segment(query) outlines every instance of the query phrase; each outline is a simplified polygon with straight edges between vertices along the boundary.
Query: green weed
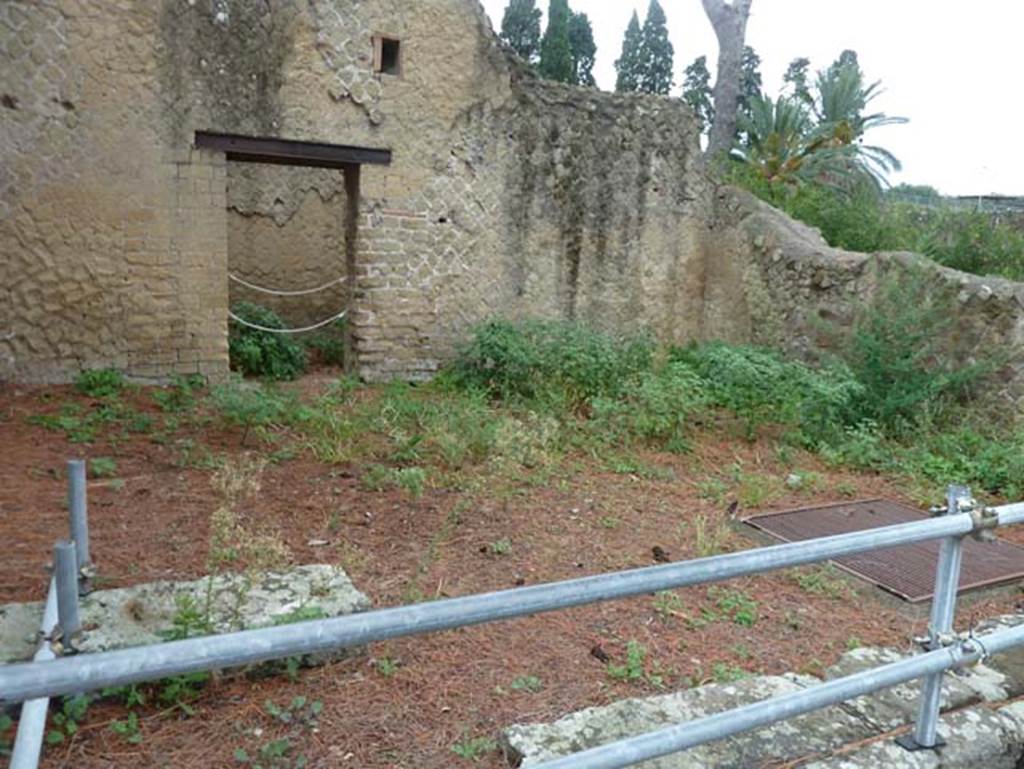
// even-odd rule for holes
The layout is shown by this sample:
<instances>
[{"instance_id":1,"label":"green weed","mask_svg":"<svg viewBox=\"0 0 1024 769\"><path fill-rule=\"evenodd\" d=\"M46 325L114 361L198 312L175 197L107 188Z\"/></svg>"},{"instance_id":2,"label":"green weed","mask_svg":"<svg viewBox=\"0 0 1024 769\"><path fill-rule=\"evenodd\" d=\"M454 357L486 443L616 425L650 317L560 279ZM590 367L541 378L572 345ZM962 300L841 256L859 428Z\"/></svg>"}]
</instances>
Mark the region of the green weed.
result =
<instances>
[{"instance_id":1,"label":"green weed","mask_svg":"<svg viewBox=\"0 0 1024 769\"><path fill-rule=\"evenodd\" d=\"M53 745L62 743L77 733L78 729L88 710L90 703L90 697L85 694L64 699L59 710L51 715L50 720L51 728L47 733L45 738L46 744Z\"/></svg>"},{"instance_id":2,"label":"green weed","mask_svg":"<svg viewBox=\"0 0 1024 769\"><path fill-rule=\"evenodd\" d=\"M749 677L749 673L738 667L724 662L718 662L713 664L711 674L713 681L720 684L731 683Z\"/></svg>"},{"instance_id":3,"label":"green weed","mask_svg":"<svg viewBox=\"0 0 1024 769\"><path fill-rule=\"evenodd\" d=\"M77 375L74 381L75 388L80 392L91 397L101 398L116 397L127 386L121 373L112 369L88 369Z\"/></svg>"},{"instance_id":4,"label":"green weed","mask_svg":"<svg viewBox=\"0 0 1024 769\"><path fill-rule=\"evenodd\" d=\"M304 769L308 764L308 760L304 755L293 756L293 747L288 737L267 741L259 747L256 753L252 755L243 748L239 748L234 751L234 759L238 764L256 769Z\"/></svg>"},{"instance_id":5,"label":"green weed","mask_svg":"<svg viewBox=\"0 0 1024 769\"><path fill-rule=\"evenodd\" d=\"M279 706L271 700L266 700L264 704L264 710L273 719L283 724L300 725L311 729L317 727L318 719L323 710L323 705L319 700L309 701L306 696L295 696L286 706Z\"/></svg>"},{"instance_id":6,"label":"green weed","mask_svg":"<svg viewBox=\"0 0 1024 769\"><path fill-rule=\"evenodd\" d=\"M665 620L681 616L684 608L682 600L676 593L669 591L659 591L654 597L652 606L656 614Z\"/></svg>"},{"instance_id":7,"label":"green weed","mask_svg":"<svg viewBox=\"0 0 1024 769\"><path fill-rule=\"evenodd\" d=\"M269 385L254 385L241 382L237 380L214 388L210 394L211 404L227 423L242 428L243 432L241 443L245 444L250 432L256 431L264 438L268 437L270 429L294 423L302 419L306 414L294 396Z\"/></svg>"},{"instance_id":8,"label":"green weed","mask_svg":"<svg viewBox=\"0 0 1024 769\"><path fill-rule=\"evenodd\" d=\"M466 736L454 744L451 749L455 754L462 758L476 762L486 754L497 750L498 745L494 739L484 736L470 737Z\"/></svg>"},{"instance_id":9,"label":"green weed","mask_svg":"<svg viewBox=\"0 0 1024 769\"><path fill-rule=\"evenodd\" d=\"M125 719L114 721L111 725L111 730L123 738L130 744L140 744L144 739L139 727L139 718L137 712L129 712Z\"/></svg>"},{"instance_id":10,"label":"green weed","mask_svg":"<svg viewBox=\"0 0 1024 769\"><path fill-rule=\"evenodd\" d=\"M855 592L850 586L838 573L834 567L829 566L793 570L792 577L797 584L806 592L838 600L851 598L855 596Z\"/></svg>"},{"instance_id":11,"label":"green weed","mask_svg":"<svg viewBox=\"0 0 1024 769\"><path fill-rule=\"evenodd\" d=\"M694 517L692 521L694 548L698 557L706 557L731 551L734 533L727 521L721 521L713 525L705 514L701 514ZM686 521L680 526L685 529Z\"/></svg>"},{"instance_id":12,"label":"green weed","mask_svg":"<svg viewBox=\"0 0 1024 769\"><path fill-rule=\"evenodd\" d=\"M542 680L538 677L533 675L528 675L515 678L510 685L511 689L517 691L523 691L531 693L536 693L542 690L544 687Z\"/></svg>"},{"instance_id":13,"label":"green weed","mask_svg":"<svg viewBox=\"0 0 1024 769\"><path fill-rule=\"evenodd\" d=\"M626 659L624 664L607 663L606 672L612 680L627 682L645 682L660 689L664 682L663 675L656 671L648 672L646 663L647 653L645 647L635 640L628 640L626 648Z\"/></svg>"},{"instance_id":14,"label":"green weed","mask_svg":"<svg viewBox=\"0 0 1024 769\"><path fill-rule=\"evenodd\" d=\"M198 403L197 395L205 386L205 379L200 375L195 374L187 376L176 375L167 387L151 390L151 397L161 410L168 413L180 413L192 410Z\"/></svg>"},{"instance_id":15,"label":"green weed","mask_svg":"<svg viewBox=\"0 0 1024 769\"><path fill-rule=\"evenodd\" d=\"M109 478L115 476L117 472L117 464L114 459L107 457L99 457L88 460L88 467L89 475L94 478Z\"/></svg>"},{"instance_id":16,"label":"green weed","mask_svg":"<svg viewBox=\"0 0 1024 769\"><path fill-rule=\"evenodd\" d=\"M9 733L13 731L14 722L12 718L5 713L0 712L0 756L9 756L14 743L9 737Z\"/></svg>"},{"instance_id":17,"label":"green weed","mask_svg":"<svg viewBox=\"0 0 1024 769\"><path fill-rule=\"evenodd\" d=\"M500 556L510 554L512 550L512 544L510 540L506 538L502 538L489 543L486 551L492 555Z\"/></svg>"},{"instance_id":18,"label":"green weed","mask_svg":"<svg viewBox=\"0 0 1024 769\"><path fill-rule=\"evenodd\" d=\"M746 627L751 627L757 622L757 604L747 593L738 590L713 587L708 590L708 596L714 601L716 609L736 624Z\"/></svg>"}]
</instances>

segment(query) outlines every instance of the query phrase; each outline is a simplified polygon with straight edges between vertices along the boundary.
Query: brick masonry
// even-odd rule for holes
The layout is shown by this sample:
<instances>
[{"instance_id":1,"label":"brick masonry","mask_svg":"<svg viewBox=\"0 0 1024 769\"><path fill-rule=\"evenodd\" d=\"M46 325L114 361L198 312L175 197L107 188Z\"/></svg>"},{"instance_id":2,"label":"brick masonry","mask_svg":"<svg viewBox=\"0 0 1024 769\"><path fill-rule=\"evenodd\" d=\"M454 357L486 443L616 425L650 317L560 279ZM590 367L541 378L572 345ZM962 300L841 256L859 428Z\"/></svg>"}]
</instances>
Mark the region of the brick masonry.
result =
<instances>
[{"instance_id":1,"label":"brick masonry","mask_svg":"<svg viewBox=\"0 0 1024 769\"><path fill-rule=\"evenodd\" d=\"M819 318L847 319L885 271L900 273L908 255L852 255L834 250L778 213L714 188L704 173L694 116L678 99L611 94L539 81L500 46L477 0L277 0L270 4L223 0L6 0L0 11L0 380L65 382L83 368L113 366L146 381L194 371L217 377L227 374L227 311L231 300L261 298L229 286L229 269L272 288L301 289L346 275L346 286L316 297L268 302L293 326L318 320L346 307L354 369L366 380L430 378L477 323L491 316L571 318L614 330L648 330L666 344L716 337L771 344L809 355L822 345ZM1009 351L1005 390L1015 397L1024 392L1024 286L938 270L933 289L953 295L958 324L952 352L966 360L980 344ZM391 165L362 167L357 188L339 171L239 165L219 153L194 149L196 130L391 149ZM373 72L373 37L381 33L402 41L402 76Z\"/></svg>"},{"instance_id":2,"label":"brick masonry","mask_svg":"<svg viewBox=\"0 0 1024 769\"><path fill-rule=\"evenodd\" d=\"M228 268L273 288L300 289L346 274L347 287L305 300L265 300L296 326L348 305L356 366L364 379L426 378L436 371L473 324L493 314L584 318L609 327L651 327L673 341L691 337L699 308L701 274L699 236L711 196L700 172L696 132L688 109L669 99L616 96L539 83L501 48L476 0L282 0L268 6L219 0L55 0L47 3L13 0L0 6L0 191L0 243L7 300L0 307L0 378L27 381L63 381L87 367L115 366L140 379L162 379L176 372L226 373L226 314L229 301L258 298L227 283ZM349 207L341 172L244 166L192 148L196 130L391 148L391 166L362 168L355 245L348 242ZM402 40L403 75L374 74L372 38L380 32Z\"/></svg>"}]
</instances>

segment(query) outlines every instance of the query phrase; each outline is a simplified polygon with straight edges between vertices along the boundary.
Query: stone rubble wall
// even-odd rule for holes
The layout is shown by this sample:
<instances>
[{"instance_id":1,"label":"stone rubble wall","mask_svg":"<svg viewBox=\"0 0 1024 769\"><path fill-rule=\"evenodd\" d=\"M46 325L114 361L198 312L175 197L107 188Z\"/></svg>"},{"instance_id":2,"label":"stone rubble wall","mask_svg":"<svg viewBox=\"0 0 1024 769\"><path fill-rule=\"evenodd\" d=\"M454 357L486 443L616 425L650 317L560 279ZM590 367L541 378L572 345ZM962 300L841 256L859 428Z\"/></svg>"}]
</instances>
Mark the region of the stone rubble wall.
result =
<instances>
[{"instance_id":1,"label":"stone rubble wall","mask_svg":"<svg viewBox=\"0 0 1024 769\"><path fill-rule=\"evenodd\" d=\"M918 280L923 301L926 297L949 308L949 325L942 341L944 354L955 364L971 364L986 356L1001 355L1003 364L992 386L992 394L1018 402L1024 395L1024 284L1000 278L972 275L940 266L922 256L905 252L855 253L829 247L818 231L794 220L742 190L722 186L715 199L715 213L708 249L715 257L708 260L702 337L770 346L809 360L834 351L850 333L859 311L872 305L882 288L892 281Z\"/></svg>"},{"instance_id":2,"label":"stone rubble wall","mask_svg":"<svg viewBox=\"0 0 1024 769\"><path fill-rule=\"evenodd\" d=\"M113 366L142 381L196 372L216 378L226 376L228 302L254 298L278 311L290 326L311 323L347 307L352 366L365 380L429 379L477 324L492 316L576 319L615 331L647 330L665 344L717 338L771 345L811 358L835 346L824 329L849 329L856 310L885 280L921 266L930 274L928 290L947 300L956 320L947 351L957 362L968 362L982 349L1008 353L999 388L1015 400L1024 395L1024 285L944 270L908 253L854 254L829 248L816 233L734 189L715 190L704 173L694 115L678 100L574 88L538 80L500 45L478 0L276 0L270 4L224 0L7 0L0 10L0 381L66 382L84 368ZM358 195L349 195L343 172L244 165L193 147L196 130L391 149L392 164L362 166ZM307 288L345 274L346 285L315 297L276 300L228 286L229 269L271 288ZM402 44L402 76L373 72L373 37L383 33Z\"/></svg>"}]
</instances>

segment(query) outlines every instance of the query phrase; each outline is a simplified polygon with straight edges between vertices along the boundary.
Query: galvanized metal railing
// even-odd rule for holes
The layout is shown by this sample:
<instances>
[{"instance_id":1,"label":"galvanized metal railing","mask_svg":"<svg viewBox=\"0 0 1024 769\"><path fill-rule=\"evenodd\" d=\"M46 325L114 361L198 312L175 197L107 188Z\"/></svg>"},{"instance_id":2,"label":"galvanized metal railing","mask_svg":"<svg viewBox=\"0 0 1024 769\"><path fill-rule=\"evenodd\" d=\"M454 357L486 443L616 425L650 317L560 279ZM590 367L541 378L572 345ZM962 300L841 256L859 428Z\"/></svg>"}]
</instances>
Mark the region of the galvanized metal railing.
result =
<instances>
[{"instance_id":1,"label":"galvanized metal railing","mask_svg":"<svg viewBox=\"0 0 1024 769\"><path fill-rule=\"evenodd\" d=\"M48 662L14 664L0 669L0 703L10 703L154 680L168 676L232 667L513 618L814 563L842 556L937 539L943 540L925 654L756 704L583 752L541 765L542 769L618 769L917 678L927 677L911 748L937 747L936 729L943 672L1024 643L1024 627L988 635L962 643L951 633L963 536L989 537L994 528L1024 522L1024 503L993 508L977 507L966 488L950 487L946 506L930 519L886 527L652 567L281 626L209 636L107 652L66 657Z\"/></svg>"},{"instance_id":2,"label":"galvanized metal railing","mask_svg":"<svg viewBox=\"0 0 1024 769\"><path fill-rule=\"evenodd\" d=\"M87 507L86 467L85 460L69 460L66 464L68 485L69 530L73 539L57 541L54 548L53 575L50 581L40 626L40 646L33 659L33 664L56 660L58 650L72 648L72 640L81 630L78 600L80 592L86 589L89 554ZM8 769L36 769L41 752L50 697L46 695L23 702L17 732Z\"/></svg>"}]
</instances>

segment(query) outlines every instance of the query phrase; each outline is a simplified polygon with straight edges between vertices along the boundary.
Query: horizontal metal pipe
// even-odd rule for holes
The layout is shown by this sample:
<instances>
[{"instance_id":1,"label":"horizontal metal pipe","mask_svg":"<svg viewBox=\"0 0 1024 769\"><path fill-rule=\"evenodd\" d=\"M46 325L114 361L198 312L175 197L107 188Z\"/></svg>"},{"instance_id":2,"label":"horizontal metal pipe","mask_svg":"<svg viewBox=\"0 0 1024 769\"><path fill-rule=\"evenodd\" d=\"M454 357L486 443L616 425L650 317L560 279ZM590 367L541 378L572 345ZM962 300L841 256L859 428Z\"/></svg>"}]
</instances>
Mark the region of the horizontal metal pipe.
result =
<instances>
[{"instance_id":1,"label":"horizontal metal pipe","mask_svg":"<svg viewBox=\"0 0 1024 769\"><path fill-rule=\"evenodd\" d=\"M975 640L971 648L956 646L937 650L770 699L588 750L537 765L535 769L620 769L784 720L902 683L976 662L982 657L982 647ZM992 654L1024 644L1024 625L983 636L981 640L985 652Z\"/></svg>"},{"instance_id":2,"label":"horizontal metal pipe","mask_svg":"<svg viewBox=\"0 0 1024 769\"><path fill-rule=\"evenodd\" d=\"M1024 523L1024 502L994 507L993 509L998 515L1000 527L1015 524Z\"/></svg>"},{"instance_id":3,"label":"horizontal metal pipe","mask_svg":"<svg viewBox=\"0 0 1024 769\"><path fill-rule=\"evenodd\" d=\"M35 769L38 765L42 748L49 702L48 696L25 702L22 706L17 732L10 760L9 769ZM34 657L34 662L47 662L56 659L48 639L58 621L56 580L52 579L50 584L41 624L43 639L37 652Z\"/></svg>"},{"instance_id":4,"label":"horizontal metal pipe","mask_svg":"<svg viewBox=\"0 0 1024 769\"><path fill-rule=\"evenodd\" d=\"M355 646L398 637L434 632L666 590L828 560L835 557L968 533L974 528L970 514L964 513L846 534L634 570L386 609L334 618L65 658L44 665L18 664L0 667L0 702L15 702L39 696L75 693L200 671L234 667L280 658Z\"/></svg>"}]
</instances>

